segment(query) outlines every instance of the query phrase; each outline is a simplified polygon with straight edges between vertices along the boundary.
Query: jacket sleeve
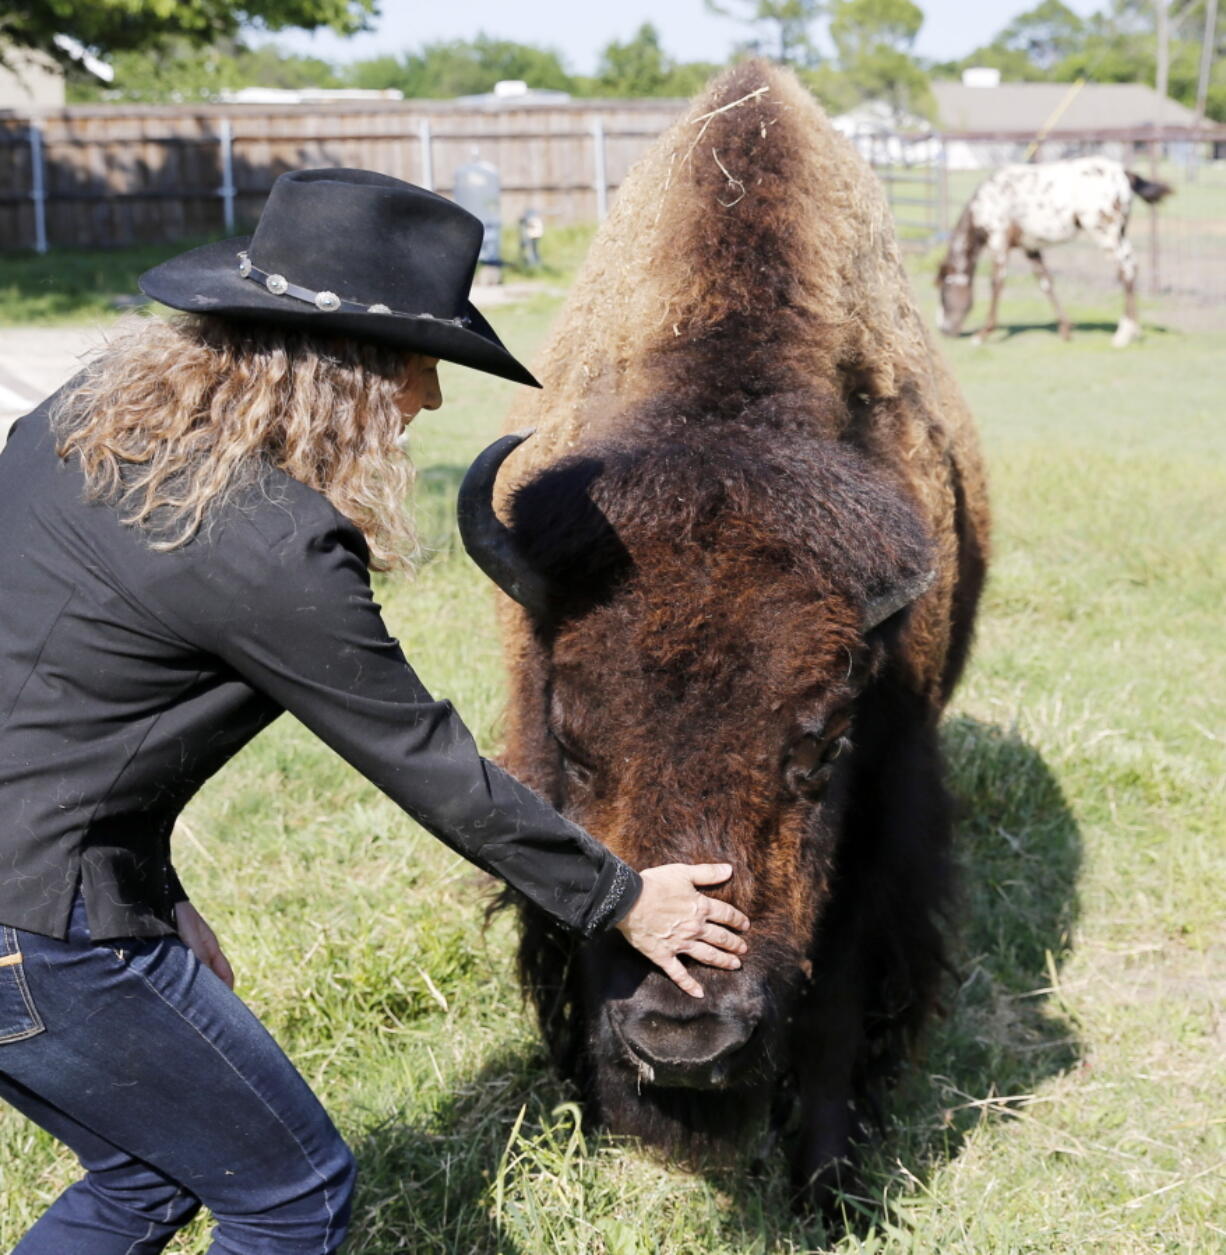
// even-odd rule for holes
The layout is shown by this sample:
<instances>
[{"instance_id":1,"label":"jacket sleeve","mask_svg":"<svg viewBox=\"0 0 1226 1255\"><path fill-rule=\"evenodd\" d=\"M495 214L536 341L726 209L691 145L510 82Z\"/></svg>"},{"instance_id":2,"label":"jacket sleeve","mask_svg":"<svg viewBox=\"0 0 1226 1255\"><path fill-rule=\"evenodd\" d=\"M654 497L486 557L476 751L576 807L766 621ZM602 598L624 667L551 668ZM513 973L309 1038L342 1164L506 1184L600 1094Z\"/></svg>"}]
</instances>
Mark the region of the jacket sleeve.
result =
<instances>
[{"instance_id":1,"label":"jacket sleeve","mask_svg":"<svg viewBox=\"0 0 1226 1255\"><path fill-rule=\"evenodd\" d=\"M172 612L181 626L253 686L295 716L435 836L476 865L497 876L569 928L589 936L619 921L634 903L642 884L636 872L581 828L568 821L538 795L479 754L474 739L450 703L432 698L387 630L369 582L365 543L358 530L334 512L325 526L296 527L271 543L249 518L235 520L218 540L197 546L190 579L177 582Z\"/></svg>"},{"instance_id":2,"label":"jacket sleeve","mask_svg":"<svg viewBox=\"0 0 1226 1255\"><path fill-rule=\"evenodd\" d=\"M172 864L167 864L166 875L168 899L172 907L190 900L189 896Z\"/></svg>"}]
</instances>

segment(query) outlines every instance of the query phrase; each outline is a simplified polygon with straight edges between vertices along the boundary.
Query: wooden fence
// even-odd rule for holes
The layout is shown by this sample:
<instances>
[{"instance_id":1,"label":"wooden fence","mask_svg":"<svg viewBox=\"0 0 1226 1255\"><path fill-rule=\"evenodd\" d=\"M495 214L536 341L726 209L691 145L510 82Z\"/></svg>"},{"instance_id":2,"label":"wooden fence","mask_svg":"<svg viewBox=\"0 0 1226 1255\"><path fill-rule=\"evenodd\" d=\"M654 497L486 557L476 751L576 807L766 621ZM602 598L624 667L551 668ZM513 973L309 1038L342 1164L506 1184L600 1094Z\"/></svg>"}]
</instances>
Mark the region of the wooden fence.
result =
<instances>
[{"instance_id":1,"label":"wooden fence","mask_svg":"<svg viewBox=\"0 0 1226 1255\"><path fill-rule=\"evenodd\" d=\"M346 102L285 106L77 106L32 117L0 113L0 250L64 246L103 247L213 235L241 230L255 220L273 180L283 171L314 166L345 166L377 170L450 193L455 169L479 156L501 172L503 218L512 221L530 206L544 213L551 224L594 220L645 147L678 116L686 101L588 101L517 107L460 106L452 102Z\"/></svg>"},{"instance_id":2,"label":"wooden fence","mask_svg":"<svg viewBox=\"0 0 1226 1255\"><path fill-rule=\"evenodd\" d=\"M316 166L348 166L378 170L451 193L456 169L478 157L496 166L502 179L502 219L513 222L529 205L545 214L548 225L597 220L633 162L687 105L683 100L567 101L533 105L363 101L273 106L78 106L31 116L0 112L0 250L119 246L139 242L200 238L241 231L255 220L274 178L285 170ZM1216 301L1226 295L1226 214L1221 181L1226 162L1203 159L1226 150L1226 127L1207 126L1194 133L1183 130L1053 132L1044 138L1039 160L1100 151L1158 173L1179 185L1182 194L1133 224L1147 288L1181 291ZM965 133L925 136L894 134L851 137L887 187L903 244L926 249L943 240L974 185L1002 161L1022 159L1029 150L1029 134ZM1097 258L1088 259L1085 273L1111 279Z\"/></svg>"}]
</instances>

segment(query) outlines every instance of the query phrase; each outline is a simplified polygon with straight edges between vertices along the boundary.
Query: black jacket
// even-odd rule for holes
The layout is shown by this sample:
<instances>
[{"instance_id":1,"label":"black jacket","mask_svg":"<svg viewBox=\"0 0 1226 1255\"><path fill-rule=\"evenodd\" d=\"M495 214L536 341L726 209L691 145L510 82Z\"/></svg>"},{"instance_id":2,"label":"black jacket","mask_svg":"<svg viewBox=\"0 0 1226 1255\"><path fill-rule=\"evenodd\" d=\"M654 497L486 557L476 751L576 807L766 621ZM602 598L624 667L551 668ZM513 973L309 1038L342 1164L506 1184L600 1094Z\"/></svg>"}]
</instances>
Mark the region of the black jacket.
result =
<instances>
[{"instance_id":1,"label":"black jacket","mask_svg":"<svg viewBox=\"0 0 1226 1255\"><path fill-rule=\"evenodd\" d=\"M178 813L203 782L284 710L290 711L432 833L471 861L503 879L569 927L590 934L620 918L638 895L637 873L519 782L480 757L470 734L449 703L432 699L389 636L370 588L365 539L323 496L278 471L222 511L208 530L180 549L158 553L108 505L84 502L81 469L56 455L47 416L53 398L16 424L0 457L0 922L63 938L72 900L80 885L95 938L173 932L173 904L184 897L170 864L169 839Z\"/></svg>"}]
</instances>

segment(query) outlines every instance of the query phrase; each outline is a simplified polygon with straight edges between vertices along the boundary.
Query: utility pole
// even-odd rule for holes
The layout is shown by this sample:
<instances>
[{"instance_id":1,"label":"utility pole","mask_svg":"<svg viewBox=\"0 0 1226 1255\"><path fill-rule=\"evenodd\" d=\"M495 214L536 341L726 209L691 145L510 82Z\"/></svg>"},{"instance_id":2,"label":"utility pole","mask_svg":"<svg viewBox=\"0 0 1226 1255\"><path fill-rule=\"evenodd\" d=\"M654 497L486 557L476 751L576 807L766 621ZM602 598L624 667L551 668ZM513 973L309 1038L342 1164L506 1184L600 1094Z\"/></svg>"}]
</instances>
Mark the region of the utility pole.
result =
<instances>
[{"instance_id":1,"label":"utility pole","mask_svg":"<svg viewBox=\"0 0 1226 1255\"><path fill-rule=\"evenodd\" d=\"M1204 120L1210 76L1215 51L1216 33L1217 0L1207 0L1204 31L1202 43L1195 114L1198 127Z\"/></svg>"},{"instance_id":2,"label":"utility pole","mask_svg":"<svg viewBox=\"0 0 1226 1255\"><path fill-rule=\"evenodd\" d=\"M1156 0L1157 20L1157 48L1156 89L1160 98L1165 102L1168 92L1169 68L1169 41L1168 0Z\"/></svg>"}]
</instances>

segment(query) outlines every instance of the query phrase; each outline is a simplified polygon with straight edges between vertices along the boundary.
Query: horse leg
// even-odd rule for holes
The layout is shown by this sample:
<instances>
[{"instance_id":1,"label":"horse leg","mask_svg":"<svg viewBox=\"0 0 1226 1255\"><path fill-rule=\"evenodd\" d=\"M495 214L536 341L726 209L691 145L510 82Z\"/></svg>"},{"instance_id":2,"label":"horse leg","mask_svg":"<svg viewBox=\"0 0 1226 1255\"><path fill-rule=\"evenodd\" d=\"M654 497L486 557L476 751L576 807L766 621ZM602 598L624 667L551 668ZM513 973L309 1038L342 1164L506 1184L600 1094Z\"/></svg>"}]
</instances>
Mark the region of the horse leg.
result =
<instances>
[{"instance_id":1,"label":"horse leg","mask_svg":"<svg viewBox=\"0 0 1226 1255\"><path fill-rule=\"evenodd\" d=\"M999 300L1004 285L1007 269L1008 249L993 253L993 260L990 304L986 323L974 337L974 343L982 344L997 327L997 315Z\"/></svg>"},{"instance_id":2,"label":"horse leg","mask_svg":"<svg viewBox=\"0 0 1226 1255\"><path fill-rule=\"evenodd\" d=\"M1141 332L1135 288L1137 270L1134 252L1130 241L1122 234L1113 251L1117 264L1119 278L1124 290L1125 298L1124 314L1113 336L1112 343L1114 347L1124 347L1140 337Z\"/></svg>"},{"instance_id":3,"label":"horse leg","mask_svg":"<svg viewBox=\"0 0 1226 1255\"><path fill-rule=\"evenodd\" d=\"M1040 251L1027 249L1026 255L1030 262L1040 288L1048 297L1058 320L1060 337L1067 342L1071 337L1071 326L1055 294L1050 274L1045 264Z\"/></svg>"}]
</instances>

